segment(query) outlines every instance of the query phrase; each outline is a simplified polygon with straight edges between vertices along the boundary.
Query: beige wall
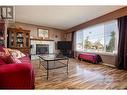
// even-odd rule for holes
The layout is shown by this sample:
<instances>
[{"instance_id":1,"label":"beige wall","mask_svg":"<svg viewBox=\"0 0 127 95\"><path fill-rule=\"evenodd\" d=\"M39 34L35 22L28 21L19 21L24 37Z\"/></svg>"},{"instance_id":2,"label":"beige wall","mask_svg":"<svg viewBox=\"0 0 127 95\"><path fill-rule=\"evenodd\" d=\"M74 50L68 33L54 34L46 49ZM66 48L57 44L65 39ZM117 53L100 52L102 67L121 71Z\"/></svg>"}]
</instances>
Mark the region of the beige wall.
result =
<instances>
[{"instance_id":1,"label":"beige wall","mask_svg":"<svg viewBox=\"0 0 127 95\"><path fill-rule=\"evenodd\" d=\"M56 41L54 42L58 41L63 40L63 31L61 30L48 27L40 26L29 24L18 22L17 22L14 24L11 23L7 26L9 27L13 27L20 28L32 31L30 33L31 38L32 37L38 38L37 31L38 28L40 28L44 29L49 30L49 39ZM57 37L56 38L56 36L57 36Z\"/></svg>"},{"instance_id":2,"label":"beige wall","mask_svg":"<svg viewBox=\"0 0 127 95\"><path fill-rule=\"evenodd\" d=\"M64 39L64 35L63 37L64 33L63 34L64 31L57 29L43 26L34 25L25 23L17 22L15 23L8 23L8 27L12 27L13 29L13 27L17 28L21 28L25 30L30 30L31 32L30 33L31 39L33 37L34 38L38 38L38 33L37 32L38 28L40 28L45 29L49 31L49 38L50 40L54 40L55 45L54 50L55 48L55 52L60 52L56 49L56 45L57 41L65 40Z\"/></svg>"},{"instance_id":3,"label":"beige wall","mask_svg":"<svg viewBox=\"0 0 127 95\"><path fill-rule=\"evenodd\" d=\"M66 34L65 35L65 40L67 41L71 41L72 39L72 33L68 33Z\"/></svg>"},{"instance_id":4,"label":"beige wall","mask_svg":"<svg viewBox=\"0 0 127 95\"><path fill-rule=\"evenodd\" d=\"M104 63L115 66L116 60L116 56L114 55L109 55L99 54L101 57Z\"/></svg>"}]
</instances>

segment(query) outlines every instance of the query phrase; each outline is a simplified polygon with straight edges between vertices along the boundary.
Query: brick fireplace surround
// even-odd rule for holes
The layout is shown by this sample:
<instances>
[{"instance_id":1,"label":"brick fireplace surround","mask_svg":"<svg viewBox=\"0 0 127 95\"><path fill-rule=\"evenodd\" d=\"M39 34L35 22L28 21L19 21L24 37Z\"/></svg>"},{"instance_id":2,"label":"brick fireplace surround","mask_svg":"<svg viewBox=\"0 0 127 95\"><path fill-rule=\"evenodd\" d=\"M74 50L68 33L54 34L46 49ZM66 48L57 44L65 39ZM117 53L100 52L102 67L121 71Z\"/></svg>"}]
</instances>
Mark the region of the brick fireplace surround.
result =
<instances>
[{"instance_id":1,"label":"brick fireplace surround","mask_svg":"<svg viewBox=\"0 0 127 95\"><path fill-rule=\"evenodd\" d=\"M49 53L55 53L55 42L53 41L45 41L35 40L31 40L31 46L32 44L31 53L31 59L38 59L38 55L40 54ZM37 49L38 49L38 50L37 51Z\"/></svg>"}]
</instances>

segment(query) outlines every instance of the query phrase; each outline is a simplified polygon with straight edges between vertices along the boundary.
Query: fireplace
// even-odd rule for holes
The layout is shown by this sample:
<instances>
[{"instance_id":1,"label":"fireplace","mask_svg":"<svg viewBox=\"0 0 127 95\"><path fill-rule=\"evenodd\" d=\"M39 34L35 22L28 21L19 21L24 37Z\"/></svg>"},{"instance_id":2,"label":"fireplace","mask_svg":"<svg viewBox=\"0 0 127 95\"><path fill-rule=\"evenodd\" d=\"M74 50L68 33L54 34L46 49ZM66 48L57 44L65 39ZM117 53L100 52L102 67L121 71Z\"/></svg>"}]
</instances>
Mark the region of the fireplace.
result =
<instances>
[{"instance_id":1,"label":"fireplace","mask_svg":"<svg viewBox=\"0 0 127 95\"><path fill-rule=\"evenodd\" d=\"M47 44L36 44L36 54L45 54L49 53L49 45Z\"/></svg>"}]
</instances>

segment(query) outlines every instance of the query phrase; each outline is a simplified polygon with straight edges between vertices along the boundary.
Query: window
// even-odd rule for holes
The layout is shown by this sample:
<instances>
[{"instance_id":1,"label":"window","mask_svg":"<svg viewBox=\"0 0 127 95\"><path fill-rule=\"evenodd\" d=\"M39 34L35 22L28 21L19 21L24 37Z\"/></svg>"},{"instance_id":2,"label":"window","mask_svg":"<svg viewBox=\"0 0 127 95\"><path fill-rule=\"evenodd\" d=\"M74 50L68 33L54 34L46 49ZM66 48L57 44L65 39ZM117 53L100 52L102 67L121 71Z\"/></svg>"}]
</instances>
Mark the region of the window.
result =
<instances>
[{"instance_id":1,"label":"window","mask_svg":"<svg viewBox=\"0 0 127 95\"><path fill-rule=\"evenodd\" d=\"M84 47L83 49L83 31L77 31L76 34L76 50L81 51L83 51Z\"/></svg>"},{"instance_id":2,"label":"window","mask_svg":"<svg viewBox=\"0 0 127 95\"><path fill-rule=\"evenodd\" d=\"M76 49L77 51L92 52L104 52L115 53L116 51L118 35L118 31L117 20L114 20L112 21L100 24L87 28L80 30L76 32Z\"/></svg>"}]
</instances>

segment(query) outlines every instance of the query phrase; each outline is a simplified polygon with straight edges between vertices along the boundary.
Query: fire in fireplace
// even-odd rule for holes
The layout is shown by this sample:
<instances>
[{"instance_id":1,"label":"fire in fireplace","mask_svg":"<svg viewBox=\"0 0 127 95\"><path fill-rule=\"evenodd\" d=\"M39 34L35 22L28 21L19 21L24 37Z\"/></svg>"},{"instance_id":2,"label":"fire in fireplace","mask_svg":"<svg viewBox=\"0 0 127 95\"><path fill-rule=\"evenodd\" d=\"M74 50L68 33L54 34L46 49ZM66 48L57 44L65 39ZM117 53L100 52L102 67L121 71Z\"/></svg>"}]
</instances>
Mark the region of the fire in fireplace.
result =
<instances>
[{"instance_id":1,"label":"fire in fireplace","mask_svg":"<svg viewBox=\"0 0 127 95\"><path fill-rule=\"evenodd\" d=\"M36 44L36 54L45 54L49 53L49 45L47 44Z\"/></svg>"}]
</instances>

